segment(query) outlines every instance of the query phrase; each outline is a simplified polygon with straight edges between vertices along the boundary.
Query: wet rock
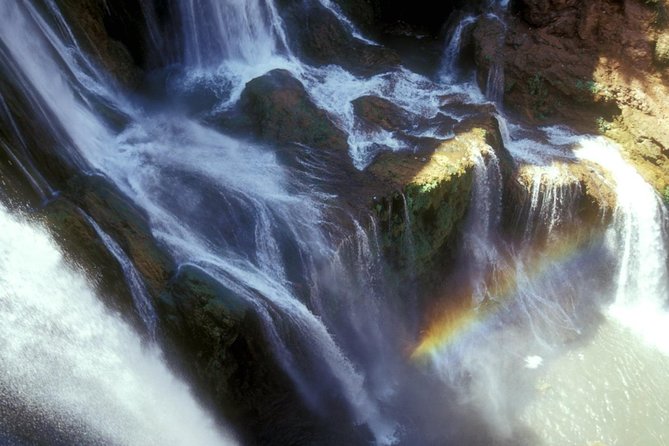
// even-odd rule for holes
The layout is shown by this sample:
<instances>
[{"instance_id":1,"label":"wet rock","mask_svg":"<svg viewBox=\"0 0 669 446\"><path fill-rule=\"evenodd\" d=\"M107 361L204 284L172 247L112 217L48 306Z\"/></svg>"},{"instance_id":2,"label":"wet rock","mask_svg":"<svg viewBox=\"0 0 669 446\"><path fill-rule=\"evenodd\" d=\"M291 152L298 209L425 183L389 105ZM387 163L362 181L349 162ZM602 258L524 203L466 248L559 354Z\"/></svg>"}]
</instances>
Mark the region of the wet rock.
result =
<instances>
[{"instance_id":1,"label":"wet rock","mask_svg":"<svg viewBox=\"0 0 669 446\"><path fill-rule=\"evenodd\" d=\"M382 235L382 244L388 258L395 262L398 267L420 276L428 272L442 251L453 247L458 228L468 208L473 178L473 163L469 155L469 134L442 144L432 153L388 152L379 156L367 170L379 181L386 184L389 190L384 196L378 197L374 205Z\"/></svg>"},{"instance_id":2,"label":"wet rock","mask_svg":"<svg viewBox=\"0 0 669 446\"><path fill-rule=\"evenodd\" d=\"M503 66L504 62L503 57L503 48L506 34L505 25L497 18L484 16L477 21L473 31L474 51L474 55L478 69L477 74L478 83L482 91L486 91L486 86L490 71L494 65Z\"/></svg>"},{"instance_id":3,"label":"wet rock","mask_svg":"<svg viewBox=\"0 0 669 446\"><path fill-rule=\"evenodd\" d=\"M505 219L507 232L526 240L531 229L534 244L551 243L561 239L590 238L606 229L616 208L617 199L613 181L607 172L597 165L584 161L575 162L565 161L554 161L550 166L532 165L523 165L518 168L515 187L509 188L505 197ZM559 207L553 204L559 201Z\"/></svg>"},{"instance_id":4,"label":"wet rock","mask_svg":"<svg viewBox=\"0 0 669 446\"><path fill-rule=\"evenodd\" d=\"M418 150L431 150L438 146L441 138L452 136L453 129L457 126L459 121L444 113L440 112L430 118L413 114L388 100L375 96L368 95L352 100L353 109L357 119L357 125L366 130L373 132L380 129L393 133L395 137L406 143L407 147L412 147ZM419 136L427 134L431 136Z\"/></svg>"},{"instance_id":5,"label":"wet rock","mask_svg":"<svg viewBox=\"0 0 669 446\"><path fill-rule=\"evenodd\" d=\"M115 79L128 86L138 86L143 70L149 67L149 54L158 54L155 47L150 46L150 32L147 26L146 9L153 6L143 4L136 0L123 0L112 2L107 2L99 0L58 0L59 7L73 28L74 33L87 51L107 73L111 73Z\"/></svg>"},{"instance_id":6,"label":"wet rock","mask_svg":"<svg viewBox=\"0 0 669 446\"><path fill-rule=\"evenodd\" d=\"M197 373L208 383L212 385L212 390L217 397L230 404L233 399L230 393L236 390L231 384L232 377L241 373L241 365L234 357L233 350L236 342L243 342L242 327L250 309L249 305L232 291L217 282L202 270L194 266L185 265L180 267L175 277L171 279L164 292L160 294L158 306L166 331L172 340L182 344L189 356L195 359Z\"/></svg>"},{"instance_id":7,"label":"wet rock","mask_svg":"<svg viewBox=\"0 0 669 446\"><path fill-rule=\"evenodd\" d=\"M139 329L143 328L141 321L135 311L131 293L127 285L121 268L117 261L108 250L91 225L87 222L80 209L68 199L60 197L49 203L37 213L38 217L49 230L60 246L67 259L75 268L83 270L104 300L105 304L113 310L119 313L134 326Z\"/></svg>"},{"instance_id":8,"label":"wet rock","mask_svg":"<svg viewBox=\"0 0 669 446\"><path fill-rule=\"evenodd\" d=\"M321 418L306 406L295 386L278 363L279 352L272 351L272 343L266 338L263 323L257 313L257 307L198 267L191 265L182 265L159 298L158 307L172 348L176 348L184 370L193 376L193 380L203 392L201 396L206 401L222 409L225 417L244 429L240 434L245 444L279 445L288 444L365 444L358 429L351 429L352 422L342 413L342 421ZM254 291L246 290L247 294L252 295ZM261 296L253 297L262 301Z\"/></svg>"},{"instance_id":9,"label":"wet rock","mask_svg":"<svg viewBox=\"0 0 669 446\"><path fill-rule=\"evenodd\" d=\"M410 126L411 118L407 112L390 101L376 96L363 96L352 101L354 111L358 119L366 126L377 126L388 131L398 131L407 129Z\"/></svg>"},{"instance_id":10,"label":"wet rock","mask_svg":"<svg viewBox=\"0 0 669 446\"><path fill-rule=\"evenodd\" d=\"M400 61L399 56L392 50L381 46L371 45L354 37L336 16L318 2L297 2L289 0L283 0L283 17L287 24L286 28L291 35L303 59L310 64L319 65L337 64L357 75L368 76L399 68Z\"/></svg>"},{"instance_id":11,"label":"wet rock","mask_svg":"<svg viewBox=\"0 0 669 446\"><path fill-rule=\"evenodd\" d=\"M138 208L113 185L103 177L97 176L76 177L70 181L66 196L79 206L98 223L103 230L114 238L131 260L144 279L150 293L154 296L158 295L171 276L175 266L171 258L153 236L146 215Z\"/></svg>"},{"instance_id":12,"label":"wet rock","mask_svg":"<svg viewBox=\"0 0 669 446\"><path fill-rule=\"evenodd\" d=\"M348 147L346 135L333 122L329 115L315 105L301 83L286 70L273 70L267 74L253 80L247 84L240 101L241 109L248 118L255 130L262 138L275 142L283 143L296 142L316 148L345 151Z\"/></svg>"},{"instance_id":13,"label":"wet rock","mask_svg":"<svg viewBox=\"0 0 669 446\"><path fill-rule=\"evenodd\" d=\"M475 156L479 154L485 159L493 155L498 159L502 176L503 187L515 177L516 166L511 156L504 147L496 119L490 114L482 113L458 123L453 139L439 142L435 148L414 152L390 152L381 154L368 169L375 182L384 185L386 191L379 194L373 204L374 210L378 218L383 248L389 259L393 259L397 268L412 271L418 279L425 279L438 270L437 266L452 260L460 229L469 208L474 177Z\"/></svg>"},{"instance_id":14,"label":"wet rock","mask_svg":"<svg viewBox=\"0 0 669 446\"><path fill-rule=\"evenodd\" d=\"M402 29L413 34L423 34L438 35L442 27L453 12L460 8L475 8L486 2L480 1L448 0L436 3L426 0L422 0L410 2L405 0L337 0L343 11L366 31L378 34L385 32Z\"/></svg>"}]
</instances>

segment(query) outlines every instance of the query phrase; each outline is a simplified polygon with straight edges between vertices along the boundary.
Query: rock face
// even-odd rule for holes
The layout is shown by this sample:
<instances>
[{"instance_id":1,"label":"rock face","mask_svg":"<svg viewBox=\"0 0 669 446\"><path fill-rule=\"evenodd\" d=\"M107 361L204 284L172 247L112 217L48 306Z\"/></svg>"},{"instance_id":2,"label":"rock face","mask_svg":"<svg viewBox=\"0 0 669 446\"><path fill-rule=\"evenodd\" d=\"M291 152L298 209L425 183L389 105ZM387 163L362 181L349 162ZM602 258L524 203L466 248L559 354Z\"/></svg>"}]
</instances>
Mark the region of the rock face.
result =
<instances>
[{"instance_id":1,"label":"rock face","mask_svg":"<svg viewBox=\"0 0 669 446\"><path fill-rule=\"evenodd\" d=\"M201 397L222 409L227 419L246 427L239 433L246 444L319 444L335 446L343 441L347 444L365 444L363 429L351 428L353 424L343 412L340 420L325 420L313 415L313 408L308 408L281 366L266 336L256 307L229 288L221 284L196 266L182 265L159 298L158 308L172 346L177 349L182 366L205 391Z\"/></svg>"},{"instance_id":2,"label":"rock face","mask_svg":"<svg viewBox=\"0 0 669 446\"><path fill-rule=\"evenodd\" d=\"M402 152L382 154L368 169L376 180L387 185L389 193L377 198L374 208L379 220L383 247L390 259L394 259L400 269L410 269L419 278L424 277L441 262L448 261L455 251L454 246L470 202L474 176L475 157L478 153L485 157L494 152L500 158L507 159L495 121L486 119L472 122L459 130L455 138L440 143L432 152L418 153Z\"/></svg>"},{"instance_id":3,"label":"rock face","mask_svg":"<svg viewBox=\"0 0 669 446\"><path fill-rule=\"evenodd\" d=\"M371 45L353 36L333 13L325 8L318 2L308 2L289 0L281 0L282 14L286 23L286 28L291 35L291 40L296 46L304 61L316 65L337 64L358 75L372 75L398 68L400 63L399 56L392 50L381 46Z\"/></svg>"},{"instance_id":4,"label":"rock face","mask_svg":"<svg viewBox=\"0 0 669 446\"><path fill-rule=\"evenodd\" d=\"M454 10L466 7L472 8L478 6L481 2L477 1L449 0L434 2L427 0L408 2L404 0L336 0L342 10L368 32L379 34L385 31L404 29L419 33L438 34L446 21Z\"/></svg>"},{"instance_id":5,"label":"rock face","mask_svg":"<svg viewBox=\"0 0 669 446\"><path fill-rule=\"evenodd\" d=\"M145 279L148 289L153 296L157 295L171 276L174 269L173 261L159 245L153 236L146 217L133 203L104 178L92 176L73 179L66 194L71 200L77 204L98 223L109 234L113 237L133 262L135 266Z\"/></svg>"},{"instance_id":6,"label":"rock face","mask_svg":"<svg viewBox=\"0 0 669 446\"><path fill-rule=\"evenodd\" d=\"M669 131L664 124L669 117L669 70L660 64L665 38L662 29L668 6L666 1L647 2L640 0L599 0L588 2L569 0L517 0L511 4L514 15L507 19L507 29L500 41L500 32L481 22L474 33L477 64L480 68L479 82L484 84L492 61L501 60L505 71L504 105L534 123L565 123L583 131L605 134L621 143L632 160L648 180L660 191L669 186Z\"/></svg>"},{"instance_id":7,"label":"rock face","mask_svg":"<svg viewBox=\"0 0 669 446\"><path fill-rule=\"evenodd\" d=\"M58 0L57 2L67 19L68 23L74 24L73 29L78 39L106 72L112 74L113 78L128 86L136 86L141 80L141 71L147 68L155 61L150 59L160 53L151 43L146 13L154 6L137 0L123 0L111 2L100 0Z\"/></svg>"},{"instance_id":8,"label":"rock face","mask_svg":"<svg viewBox=\"0 0 669 446\"><path fill-rule=\"evenodd\" d=\"M300 143L316 148L339 150L346 150L348 146L346 135L333 122L329 115L315 105L301 83L286 70L274 70L249 82L241 96L241 107L258 134L265 139L281 143Z\"/></svg>"}]
</instances>

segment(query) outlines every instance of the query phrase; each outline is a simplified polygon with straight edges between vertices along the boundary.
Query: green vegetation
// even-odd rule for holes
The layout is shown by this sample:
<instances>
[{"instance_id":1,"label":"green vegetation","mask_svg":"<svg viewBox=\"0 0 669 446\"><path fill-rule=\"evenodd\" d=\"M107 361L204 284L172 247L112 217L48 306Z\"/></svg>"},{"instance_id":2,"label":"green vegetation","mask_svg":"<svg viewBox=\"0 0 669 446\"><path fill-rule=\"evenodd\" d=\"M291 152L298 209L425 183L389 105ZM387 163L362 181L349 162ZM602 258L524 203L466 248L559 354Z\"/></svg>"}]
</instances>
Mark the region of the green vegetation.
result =
<instances>
[{"instance_id":1,"label":"green vegetation","mask_svg":"<svg viewBox=\"0 0 669 446\"><path fill-rule=\"evenodd\" d=\"M645 4L654 9L655 13L653 24L658 27L663 27L667 25L668 15L666 6L663 0L644 0Z\"/></svg>"},{"instance_id":2,"label":"green vegetation","mask_svg":"<svg viewBox=\"0 0 669 446\"><path fill-rule=\"evenodd\" d=\"M545 79L539 72L528 80L528 87L531 98L531 105L534 116L540 119L545 119L552 111L548 102L549 94Z\"/></svg>"},{"instance_id":3,"label":"green vegetation","mask_svg":"<svg viewBox=\"0 0 669 446\"><path fill-rule=\"evenodd\" d=\"M578 90L590 92L592 95L597 94L605 88L595 81L591 80L584 81L579 79L576 83L576 87Z\"/></svg>"},{"instance_id":4,"label":"green vegetation","mask_svg":"<svg viewBox=\"0 0 669 446\"><path fill-rule=\"evenodd\" d=\"M612 123L608 121L604 118L600 116L596 118L596 122L599 132L603 134L607 132L612 129Z\"/></svg>"},{"instance_id":5,"label":"green vegetation","mask_svg":"<svg viewBox=\"0 0 669 446\"><path fill-rule=\"evenodd\" d=\"M665 205L669 206L669 186L666 186L662 194L663 202L664 200Z\"/></svg>"}]
</instances>

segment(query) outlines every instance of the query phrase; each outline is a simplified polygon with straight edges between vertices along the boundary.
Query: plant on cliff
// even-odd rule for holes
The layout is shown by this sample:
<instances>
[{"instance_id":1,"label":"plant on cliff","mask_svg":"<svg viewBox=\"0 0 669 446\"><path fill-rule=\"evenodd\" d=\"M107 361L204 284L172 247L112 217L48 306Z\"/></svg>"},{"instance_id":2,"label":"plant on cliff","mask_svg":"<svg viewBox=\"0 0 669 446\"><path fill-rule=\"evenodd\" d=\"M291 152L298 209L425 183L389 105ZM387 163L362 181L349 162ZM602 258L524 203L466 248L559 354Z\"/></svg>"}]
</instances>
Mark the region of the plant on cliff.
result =
<instances>
[{"instance_id":1,"label":"plant on cliff","mask_svg":"<svg viewBox=\"0 0 669 446\"><path fill-rule=\"evenodd\" d=\"M531 99L531 105L534 116L540 119L545 119L550 112L550 108L548 102L549 94L544 77L538 73L528 80L528 88Z\"/></svg>"},{"instance_id":2,"label":"plant on cliff","mask_svg":"<svg viewBox=\"0 0 669 446\"><path fill-rule=\"evenodd\" d=\"M665 205L669 206L669 186L666 186L663 191L662 195L663 201L665 204Z\"/></svg>"},{"instance_id":3,"label":"plant on cliff","mask_svg":"<svg viewBox=\"0 0 669 446\"><path fill-rule=\"evenodd\" d=\"M655 16L653 22L654 26L662 27L667 24L668 15L667 11L666 6L663 0L644 0L645 4L653 8L655 12Z\"/></svg>"}]
</instances>

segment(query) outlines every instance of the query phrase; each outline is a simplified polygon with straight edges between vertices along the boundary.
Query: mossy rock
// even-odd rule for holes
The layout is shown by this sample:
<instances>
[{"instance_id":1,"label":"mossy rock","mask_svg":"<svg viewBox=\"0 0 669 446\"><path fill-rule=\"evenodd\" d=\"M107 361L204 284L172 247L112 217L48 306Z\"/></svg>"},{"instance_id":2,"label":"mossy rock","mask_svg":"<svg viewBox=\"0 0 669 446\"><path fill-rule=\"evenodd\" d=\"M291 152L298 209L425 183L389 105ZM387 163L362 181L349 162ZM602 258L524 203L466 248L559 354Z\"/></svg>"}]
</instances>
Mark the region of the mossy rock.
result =
<instances>
[{"instance_id":1,"label":"mossy rock","mask_svg":"<svg viewBox=\"0 0 669 446\"><path fill-rule=\"evenodd\" d=\"M360 435L357 428L347 432L352 424L323 419L307 406L275 355L282 354L272 350L272 344L265 335L264 323L256 312L256 306L249 299L264 299L252 290L246 289L243 297L234 290L218 281L207 272L195 265L182 265L159 298L157 307L168 339L168 354L176 349L175 357L200 391L203 400L220 408L226 419L240 429L239 433L244 444L364 444L358 438L355 442L349 438ZM277 327L285 331L290 327Z\"/></svg>"},{"instance_id":2,"label":"mossy rock","mask_svg":"<svg viewBox=\"0 0 669 446\"><path fill-rule=\"evenodd\" d=\"M174 269L173 261L167 252L152 235L147 216L128 198L121 193L110 181L100 176L84 176L72 179L69 183L66 196L79 206L99 224L103 230L112 236L132 261L137 269L142 275L151 294L155 296L161 291L171 276Z\"/></svg>"},{"instance_id":3,"label":"mossy rock","mask_svg":"<svg viewBox=\"0 0 669 446\"><path fill-rule=\"evenodd\" d=\"M218 282L201 269L191 265L183 265L171 280L159 299L160 312L168 331L189 346L190 354L196 358L199 364L200 373L207 376L212 374L217 376L216 382L217 392L225 394L229 391L228 380L240 365L234 360L230 360L230 349L240 335L242 323L250 307L244 300Z\"/></svg>"},{"instance_id":4,"label":"mossy rock","mask_svg":"<svg viewBox=\"0 0 669 446\"><path fill-rule=\"evenodd\" d=\"M389 258L401 269L412 268L417 276L425 276L439 259L448 255L457 238L459 228L468 210L473 183L474 162L471 153L473 143L485 144L485 130L476 129L441 144L432 154L387 153L380 156L368 169L379 180L388 182L391 192L377 200L374 206L379 222L384 250Z\"/></svg>"},{"instance_id":5,"label":"mossy rock","mask_svg":"<svg viewBox=\"0 0 669 446\"><path fill-rule=\"evenodd\" d=\"M344 151L348 147L346 135L333 122L329 115L314 104L302 84L297 80L286 70L277 69L247 83L241 97L241 109L248 116L259 136L269 141L283 143L300 143L314 148L338 150Z\"/></svg>"}]
</instances>

